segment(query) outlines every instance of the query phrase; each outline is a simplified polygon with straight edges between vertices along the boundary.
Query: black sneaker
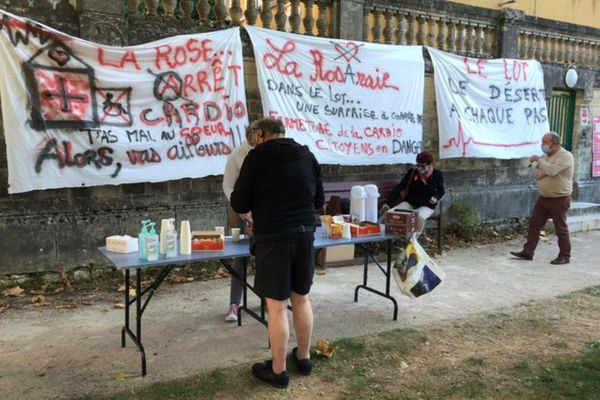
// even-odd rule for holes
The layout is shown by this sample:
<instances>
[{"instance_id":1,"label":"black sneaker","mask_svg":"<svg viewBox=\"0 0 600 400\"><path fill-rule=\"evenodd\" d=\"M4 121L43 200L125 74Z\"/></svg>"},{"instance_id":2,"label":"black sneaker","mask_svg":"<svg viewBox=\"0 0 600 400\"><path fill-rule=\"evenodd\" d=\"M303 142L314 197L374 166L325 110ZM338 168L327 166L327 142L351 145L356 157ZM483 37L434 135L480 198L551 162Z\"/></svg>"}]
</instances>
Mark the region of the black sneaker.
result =
<instances>
[{"instance_id":1,"label":"black sneaker","mask_svg":"<svg viewBox=\"0 0 600 400\"><path fill-rule=\"evenodd\" d=\"M311 374L312 366L312 362L310 358L302 359L303 360L298 359L297 354L297 347L295 347L292 351L292 358L296 365L298 370L302 375L307 376Z\"/></svg>"},{"instance_id":2,"label":"black sneaker","mask_svg":"<svg viewBox=\"0 0 600 400\"><path fill-rule=\"evenodd\" d=\"M525 260L533 260L533 256L528 254L523 251L517 252L512 252L512 251L509 253L515 257Z\"/></svg>"},{"instance_id":3,"label":"black sneaker","mask_svg":"<svg viewBox=\"0 0 600 400\"><path fill-rule=\"evenodd\" d=\"M569 264L570 262L570 258L565 256L561 256L559 255L558 257L550 262L550 264L557 265Z\"/></svg>"},{"instance_id":4,"label":"black sneaker","mask_svg":"<svg viewBox=\"0 0 600 400\"><path fill-rule=\"evenodd\" d=\"M252 366L252 371L254 376L259 379L269 384L278 388L287 388L289 383L289 377L287 371L284 371L279 374L275 374L272 369L272 360L268 360L263 363L257 363Z\"/></svg>"}]
</instances>

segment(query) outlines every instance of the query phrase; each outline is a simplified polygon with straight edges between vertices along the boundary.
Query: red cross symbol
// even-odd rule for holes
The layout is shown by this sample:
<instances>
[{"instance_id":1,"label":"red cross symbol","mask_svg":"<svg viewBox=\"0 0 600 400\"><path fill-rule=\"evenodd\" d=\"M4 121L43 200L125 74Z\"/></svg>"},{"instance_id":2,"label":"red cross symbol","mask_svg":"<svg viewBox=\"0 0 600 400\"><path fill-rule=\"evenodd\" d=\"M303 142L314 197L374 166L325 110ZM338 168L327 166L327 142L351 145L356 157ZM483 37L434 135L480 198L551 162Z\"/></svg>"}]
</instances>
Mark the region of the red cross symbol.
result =
<instances>
[{"instance_id":1,"label":"red cross symbol","mask_svg":"<svg viewBox=\"0 0 600 400\"><path fill-rule=\"evenodd\" d=\"M58 98L60 103L60 107L61 111L66 112L72 112L73 110L71 102L85 103L89 103L88 95L74 94L69 93L67 87L65 78L62 76L55 76L55 80L58 87L58 92L53 92L49 90L46 90L41 93L43 98L47 99Z\"/></svg>"}]
</instances>

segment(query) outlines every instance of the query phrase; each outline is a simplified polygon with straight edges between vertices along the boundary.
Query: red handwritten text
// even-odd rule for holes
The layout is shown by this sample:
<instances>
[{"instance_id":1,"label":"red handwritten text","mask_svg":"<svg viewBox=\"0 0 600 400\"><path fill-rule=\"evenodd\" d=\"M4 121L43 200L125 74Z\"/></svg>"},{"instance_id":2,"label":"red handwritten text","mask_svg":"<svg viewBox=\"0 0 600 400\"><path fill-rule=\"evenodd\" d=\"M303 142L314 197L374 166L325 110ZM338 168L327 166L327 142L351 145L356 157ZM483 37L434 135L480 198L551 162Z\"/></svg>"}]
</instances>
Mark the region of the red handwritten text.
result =
<instances>
[{"instance_id":1,"label":"red handwritten text","mask_svg":"<svg viewBox=\"0 0 600 400\"><path fill-rule=\"evenodd\" d=\"M123 56L118 61L116 60L105 59L104 49L98 46L98 54L97 58L100 65L106 66L118 69L123 69L125 65L131 63L136 70L142 70L137 60L135 53L131 50L127 50Z\"/></svg>"},{"instance_id":2,"label":"red handwritten text","mask_svg":"<svg viewBox=\"0 0 600 400\"><path fill-rule=\"evenodd\" d=\"M299 64L294 61L283 62L286 55L290 55L295 52L296 46L295 42L288 40L280 50L270 39L265 40L274 53L266 53L263 57L263 65L268 69L275 69L280 73L287 76L291 75L298 78L303 76L299 69Z\"/></svg>"},{"instance_id":3,"label":"red handwritten text","mask_svg":"<svg viewBox=\"0 0 600 400\"><path fill-rule=\"evenodd\" d=\"M211 59L213 51L211 39L205 39L199 42L196 38L189 38L183 46L173 46L166 44L155 47L155 65L157 69L161 70L165 65L171 69L190 63L203 62L207 62Z\"/></svg>"},{"instance_id":4,"label":"red handwritten text","mask_svg":"<svg viewBox=\"0 0 600 400\"><path fill-rule=\"evenodd\" d=\"M503 59L504 69L504 76L506 80L521 81L519 80L527 81L527 73L528 63L525 61L515 60L511 60Z\"/></svg>"},{"instance_id":5,"label":"red handwritten text","mask_svg":"<svg viewBox=\"0 0 600 400\"><path fill-rule=\"evenodd\" d=\"M464 57L463 61L467 69L467 73L470 75L476 75L485 78L489 77L485 74L484 70L484 66L488 61L485 59L477 59L476 63L476 70L472 70L470 66L470 60L471 62L476 60L468 57Z\"/></svg>"}]
</instances>

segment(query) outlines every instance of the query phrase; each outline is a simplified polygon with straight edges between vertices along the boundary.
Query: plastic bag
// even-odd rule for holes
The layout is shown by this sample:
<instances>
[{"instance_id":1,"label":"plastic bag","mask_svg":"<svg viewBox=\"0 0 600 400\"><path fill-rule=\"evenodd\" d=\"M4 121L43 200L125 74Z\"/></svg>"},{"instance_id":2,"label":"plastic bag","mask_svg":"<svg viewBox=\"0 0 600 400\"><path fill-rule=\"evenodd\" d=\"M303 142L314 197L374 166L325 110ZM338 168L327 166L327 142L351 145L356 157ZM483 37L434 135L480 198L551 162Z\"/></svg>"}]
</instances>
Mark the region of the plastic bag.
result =
<instances>
[{"instance_id":1,"label":"plastic bag","mask_svg":"<svg viewBox=\"0 0 600 400\"><path fill-rule=\"evenodd\" d=\"M406 249L402 252L393 266L392 273L397 284L401 292L411 298L416 298L431 291L438 286L445 277L445 274L439 266L424 250L414 237L412 237Z\"/></svg>"}]
</instances>

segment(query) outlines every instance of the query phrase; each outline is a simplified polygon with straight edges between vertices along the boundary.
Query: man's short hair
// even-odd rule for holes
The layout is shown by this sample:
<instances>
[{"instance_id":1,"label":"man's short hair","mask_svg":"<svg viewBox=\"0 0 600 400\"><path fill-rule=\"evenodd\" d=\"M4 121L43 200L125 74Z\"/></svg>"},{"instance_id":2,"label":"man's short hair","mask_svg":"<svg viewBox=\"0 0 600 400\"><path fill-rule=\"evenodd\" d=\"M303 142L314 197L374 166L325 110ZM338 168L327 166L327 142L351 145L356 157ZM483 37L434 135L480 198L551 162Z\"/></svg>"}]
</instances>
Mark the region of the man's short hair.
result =
<instances>
[{"instance_id":1,"label":"man's short hair","mask_svg":"<svg viewBox=\"0 0 600 400\"><path fill-rule=\"evenodd\" d=\"M419 153L416 158L417 163L422 164L431 164L433 161L433 157L430 152L425 151L423 151Z\"/></svg>"},{"instance_id":2,"label":"man's short hair","mask_svg":"<svg viewBox=\"0 0 600 400\"><path fill-rule=\"evenodd\" d=\"M561 143L561 137L558 133L551 131L546 134L547 135L549 135L553 143L556 144L560 145Z\"/></svg>"},{"instance_id":3,"label":"man's short hair","mask_svg":"<svg viewBox=\"0 0 600 400\"><path fill-rule=\"evenodd\" d=\"M285 128L282 121L278 119L267 118L263 118L257 122L256 128L261 130L263 133L268 134L285 135Z\"/></svg>"},{"instance_id":4,"label":"man's short hair","mask_svg":"<svg viewBox=\"0 0 600 400\"><path fill-rule=\"evenodd\" d=\"M257 128L257 121L251 121L246 128L245 133L246 138L248 139L248 138Z\"/></svg>"}]
</instances>

